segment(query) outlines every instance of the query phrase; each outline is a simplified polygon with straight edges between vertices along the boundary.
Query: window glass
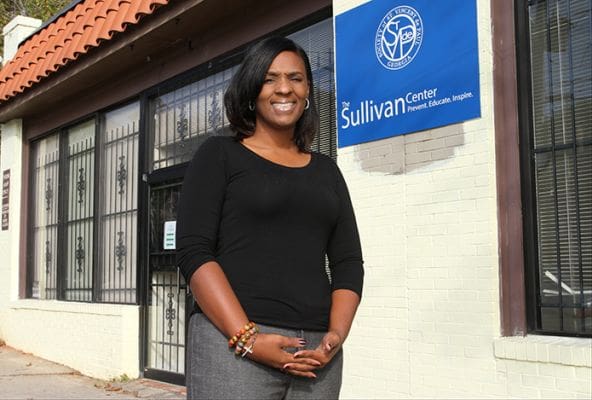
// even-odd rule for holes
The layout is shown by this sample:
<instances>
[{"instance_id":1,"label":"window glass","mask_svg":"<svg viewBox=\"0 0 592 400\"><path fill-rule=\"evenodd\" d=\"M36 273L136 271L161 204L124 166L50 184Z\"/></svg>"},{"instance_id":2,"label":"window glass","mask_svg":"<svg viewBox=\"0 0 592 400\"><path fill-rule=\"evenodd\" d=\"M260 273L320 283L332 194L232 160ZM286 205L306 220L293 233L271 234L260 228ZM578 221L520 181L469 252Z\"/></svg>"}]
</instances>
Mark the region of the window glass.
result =
<instances>
[{"instance_id":1,"label":"window glass","mask_svg":"<svg viewBox=\"0 0 592 400\"><path fill-rule=\"evenodd\" d=\"M56 133L46 138L33 143L31 149L31 176L30 197L35 200L30 202L31 228L30 232L31 240L28 260L30 280L29 292L31 297L43 299L55 299L57 295L57 260L58 206L59 164L60 160L59 147L59 137Z\"/></svg>"},{"instance_id":2,"label":"window glass","mask_svg":"<svg viewBox=\"0 0 592 400\"><path fill-rule=\"evenodd\" d=\"M533 147L530 151L534 170L537 225L537 248L538 264L535 272L537 276L536 300L537 314L536 329L549 332L592 334L592 67L592 53L590 45L592 21L589 2L581 0L548 0L535 2L529 5L533 134Z\"/></svg>"},{"instance_id":3,"label":"window glass","mask_svg":"<svg viewBox=\"0 0 592 400\"><path fill-rule=\"evenodd\" d=\"M99 253L100 277L97 282L100 302L136 303L137 260L137 226L139 131L140 108L139 101L106 113L102 121L101 136L100 203L100 230Z\"/></svg>"},{"instance_id":4,"label":"window glass","mask_svg":"<svg viewBox=\"0 0 592 400\"><path fill-rule=\"evenodd\" d=\"M95 121L91 120L69 129L66 134L67 144L67 162L63 164L67 171L67 189L65 202L67 211L65 222L66 227L65 294L65 299L69 300L88 301L92 300L93 262L94 192Z\"/></svg>"}]
</instances>

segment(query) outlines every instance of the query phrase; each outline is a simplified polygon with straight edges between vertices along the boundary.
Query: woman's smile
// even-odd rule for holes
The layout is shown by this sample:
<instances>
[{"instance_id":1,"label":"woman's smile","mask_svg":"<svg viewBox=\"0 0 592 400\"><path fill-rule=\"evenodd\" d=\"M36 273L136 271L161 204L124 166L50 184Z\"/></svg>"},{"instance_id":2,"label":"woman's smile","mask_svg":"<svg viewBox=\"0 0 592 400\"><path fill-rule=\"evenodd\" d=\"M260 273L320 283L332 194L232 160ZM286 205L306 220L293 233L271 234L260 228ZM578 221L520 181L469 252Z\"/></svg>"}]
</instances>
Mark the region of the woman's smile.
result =
<instances>
[{"instance_id":1,"label":"woman's smile","mask_svg":"<svg viewBox=\"0 0 592 400\"><path fill-rule=\"evenodd\" d=\"M288 112L293 111L296 107L296 102L272 102L272 105L275 110L281 112Z\"/></svg>"}]
</instances>

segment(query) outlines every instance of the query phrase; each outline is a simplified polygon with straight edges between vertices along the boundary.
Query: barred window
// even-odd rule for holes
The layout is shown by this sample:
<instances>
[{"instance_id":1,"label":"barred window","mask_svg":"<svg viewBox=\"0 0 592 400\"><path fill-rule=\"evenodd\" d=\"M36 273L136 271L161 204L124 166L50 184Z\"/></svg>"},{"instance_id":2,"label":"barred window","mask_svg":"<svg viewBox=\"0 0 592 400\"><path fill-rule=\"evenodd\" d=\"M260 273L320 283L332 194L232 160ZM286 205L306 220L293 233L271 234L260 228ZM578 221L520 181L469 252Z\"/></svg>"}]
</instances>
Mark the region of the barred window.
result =
<instances>
[{"instance_id":1,"label":"barred window","mask_svg":"<svg viewBox=\"0 0 592 400\"><path fill-rule=\"evenodd\" d=\"M153 146L153 155L152 170L156 170L187 162L191 159L194 152L205 139L210 136L231 134L223 106L223 99L224 93L237 67L234 66L155 98L152 102L154 121L152 128Z\"/></svg>"},{"instance_id":2,"label":"barred window","mask_svg":"<svg viewBox=\"0 0 592 400\"><path fill-rule=\"evenodd\" d=\"M532 331L544 333L592 335L592 67L592 53L590 44L592 21L590 0L530 0L528 4L531 87L530 99L531 129L527 139L531 186L523 189L533 193L532 200L526 203L533 211L533 237L526 237L526 241L532 240L535 254L531 255L527 271L531 276L530 300L531 308L529 324Z\"/></svg>"},{"instance_id":3,"label":"barred window","mask_svg":"<svg viewBox=\"0 0 592 400\"><path fill-rule=\"evenodd\" d=\"M52 134L31 144L30 204L29 208L31 225L28 258L28 296L34 298L91 302L136 303L137 271L136 249L137 227L137 208L139 112L139 102L100 115L97 132L97 122L94 118Z\"/></svg>"},{"instance_id":4,"label":"barred window","mask_svg":"<svg viewBox=\"0 0 592 400\"><path fill-rule=\"evenodd\" d=\"M106 113L102 119L100 184L99 207L100 213L99 236L99 256L98 263L101 267L96 281L97 291L101 301L121 303L135 303L137 283L137 240L138 232L137 215L138 211L139 141L139 132L140 108L139 103L134 103Z\"/></svg>"},{"instance_id":5,"label":"barred window","mask_svg":"<svg viewBox=\"0 0 592 400\"><path fill-rule=\"evenodd\" d=\"M58 191L60 154L59 145L59 135L53 134L46 138L33 143L31 151L31 199L35 199L30 208L31 212L30 218L31 224L29 245L31 249L28 253L28 265L30 269L28 287L30 297L45 299L57 299L58 207Z\"/></svg>"},{"instance_id":6,"label":"barred window","mask_svg":"<svg viewBox=\"0 0 592 400\"><path fill-rule=\"evenodd\" d=\"M92 120L66 130L67 150L65 163L61 166L66 181L65 185L67 198L62 202L65 209L64 231L62 237L65 241L66 257L65 263L60 263L66 269L61 274L65 278L64 295L65 300L92 301L93 250L94 206L94 156L95 122Z\"/></svg>"}]
</instances>

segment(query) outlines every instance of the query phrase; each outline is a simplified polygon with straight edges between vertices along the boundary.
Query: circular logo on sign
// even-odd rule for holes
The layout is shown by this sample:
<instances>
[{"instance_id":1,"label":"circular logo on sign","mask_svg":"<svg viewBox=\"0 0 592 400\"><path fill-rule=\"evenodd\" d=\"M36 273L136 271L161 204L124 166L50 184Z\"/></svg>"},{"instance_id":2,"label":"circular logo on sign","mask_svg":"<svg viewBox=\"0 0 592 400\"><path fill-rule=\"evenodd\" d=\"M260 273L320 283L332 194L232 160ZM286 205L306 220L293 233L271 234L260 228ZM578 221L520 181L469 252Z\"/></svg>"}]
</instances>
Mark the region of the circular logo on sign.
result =
<instances>
[{"instance_id":1,"label":"circular logo on sign","mask_svg":"<svg viewBox=\"0 0 592 400\"><path fill-rule=\"evenodd\" d=\"M403 5L390 10L383 18L378 27L375 39L375 52L380 63L386 68L392 70L402 69L412 61L418 52L422 42L423 34L423 25L421 17L417 11L412 7Z\"/></svg>"}]
</instances>

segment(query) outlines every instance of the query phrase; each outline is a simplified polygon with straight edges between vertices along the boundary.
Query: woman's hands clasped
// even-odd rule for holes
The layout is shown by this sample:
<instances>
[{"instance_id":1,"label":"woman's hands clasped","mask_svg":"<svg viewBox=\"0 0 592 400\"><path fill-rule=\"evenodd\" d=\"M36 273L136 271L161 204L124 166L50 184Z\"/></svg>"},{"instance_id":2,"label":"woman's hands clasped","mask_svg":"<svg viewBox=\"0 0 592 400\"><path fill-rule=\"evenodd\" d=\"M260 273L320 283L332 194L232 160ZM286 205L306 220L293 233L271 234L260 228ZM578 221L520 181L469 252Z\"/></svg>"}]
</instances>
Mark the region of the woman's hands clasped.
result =
<instances>
[{"instance_id":1,"label":"woman's hands clasped","mask_svg":"<svg viewBox=\"0 0 592 400\"><path fill-rule=\"evenodd\" d=\"M325 367L339 350L342 344L342 338L335 332L330 330L323 338L320 344L313 350L300 350L293 354L293 355L284 351L291 359L286 363L281 366L282 370L293 375L311 378L316 378L316 374L312 371ZM281 337L290 340L291 338ZM297 347L302 347L302 345L298 345Z\"/></svg>"},{"instance_id":2,"label":"woman's hands clasped","mask_svg":"<svg viewBox=\"0 0 592 400\"><path fill-rule=\"evenodd\" d=\"M296 358L295 355L285 350L287 348L301 348L305 346L304 340L300 338L290 337L274 334L258 333L256 341L253 350L248 356L252 360L271 367L276 368L296 376L311 378L317 377L312 371L321 366L321 362L313 358L305 357L300 357Z\"/></svg>"}]
</instances>

